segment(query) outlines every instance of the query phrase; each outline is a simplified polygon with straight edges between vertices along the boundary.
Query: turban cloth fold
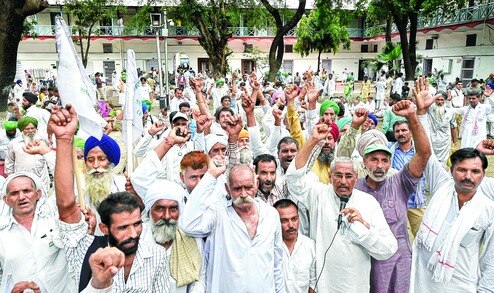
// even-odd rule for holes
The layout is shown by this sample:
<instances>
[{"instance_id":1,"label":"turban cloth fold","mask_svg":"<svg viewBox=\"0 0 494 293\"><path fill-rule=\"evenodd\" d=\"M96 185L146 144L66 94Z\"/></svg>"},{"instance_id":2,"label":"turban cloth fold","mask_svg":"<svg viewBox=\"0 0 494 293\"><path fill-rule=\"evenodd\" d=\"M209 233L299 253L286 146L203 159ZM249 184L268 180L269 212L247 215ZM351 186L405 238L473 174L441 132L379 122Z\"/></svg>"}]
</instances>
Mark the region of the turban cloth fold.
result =
<instances>
[{"instance_id":1,"label":"turban cloth fold","mask_svg":"<svg viewBox=\"0 0 494 293\"><path fill-rule=\"evenodd\" d=\"M205 136L206 154L210 153L209 152L216 143L218 143L225 146L228 146L228 137L222 134L210 134Z\"/></svg>"},{"instance_id":2,"label":"turban cloth fold","mask_svg":"<svg viewBox=\"0 0 494 293\"><path fill-rule=\"evenodd\" d=\"M376 127L378 124L378 120L376 116L374 114L370 113L368 114L368 118L370 118L373 122Z\"/></svg>"},{"instance_id":3,"label":"turban cloth fold","mask_svg":"<svg viewBox=\"0 0 494 293\"><path fill-rule=\"evenodd\" d=\"M3 123L3 127L6 131L10 131L16 129L17 127L18 126L16 121L6 121Z\"/></svg>"},{"instance_id":4,"label":"turban cloth fold","mask_svg":"<svg viewBox=\"0 0 494 293\"><path fill-rule=\"evenodd\" d=\"M17 123L17 126L20 131L23 131L29 124L33 124L33 125L36 129L38 125L38 120L35 118L27 116L23 116Z\"/></svg>"},{"instance_id":5,"label":"turban cloth fold","mask_svg":"<svg viewBox=\"0 0 494 293\"><path fill-rule=\"evenodd\" d=\"M356 148L362 158L365 156L364 152L367 147L368 146L372 144L380 144L385 145L389 144L384 134L380 131L376 129L372 129L372 130L367 131L361 135L356 144Z\"/></svg>"},{"instance_id":6,"label":"turban cloth fold","mask_svg":"<svg viewBox=\"0 0 494 293\"><path fill-rule=\"evenodd\" d=\"M238 139L247 138L249 138L249 134L247 130L243 129L242 129L239 134Z\"/></svg>"},{"instance_id":7,"label":"turban cloth fold","mask_svg":"<svg viewBox=\"0 0 494 293\"><path fill-rule=\"evenodd\" d=\"M350 116L346 117L344 117L338 120L337 123L338 128L341 129L352 122L352 117Z\"/></svg>"},{"instance_id":8,"label":"turban cloth fold","mask_svg":"<svg viewBox=\"0 0 494 293\"><path fill-rule=\"evenodd\" d=\"M172 200L177 201L180 213L182 212L185 204L186 193L182 186L174 182L162 179L156 179L148 188L146 193L143 198L145 207L145 211L149 211L154 204L159 200L165 199L166 200Z\"/></svg>"},{"instance_id":9,"label":"turban cloth fold","mask_svg":"<svg viewBox=\"0 0 494 293\"><path fill-rule=\"evenodd\" d=\"M340 110L340 109L337 103L332 100L326 100L321 104L320 109L320 116L323 116L324 112L329 108L331 108L333 109L336 116L339 114Z\"/></svg>"},{"instance_id":10,"label":"turban cloth fold","mask_svg":"<svg viewBox=\"0 0 494 293\"><path fill-rule=\"evenodd\" d=\"M30 92L25 92L24 94L23 92L23 97L32 104L34 104L38 101L38 97L34 94Z\"/></svg>"},{"instance_id":11,"label":"turban cloth fold","mask_svg":"<svg viewBox=\"0 0 494 293\"><path fill-rule=\"evenodd\" d=\"M98 147L104 152L107 157L109 161L115 165L118 165L120 158L120 148L115 140L104 133L100 141L92 136L87 139L84 148L84 159L87 160L87 155L92 148Z\"/></svg>"},{"instance_id":12,"label":"turban cloth fold","mask_svg":"<svg viewBox=\"0 0 494 293\"><path fill-rule=\"evenodd\" d=\"M329 133L332 135L335 142L338 140L339 136L339 129L337 125L338 124L332 123L330 125Z\"/></svg>"}]
</instances>

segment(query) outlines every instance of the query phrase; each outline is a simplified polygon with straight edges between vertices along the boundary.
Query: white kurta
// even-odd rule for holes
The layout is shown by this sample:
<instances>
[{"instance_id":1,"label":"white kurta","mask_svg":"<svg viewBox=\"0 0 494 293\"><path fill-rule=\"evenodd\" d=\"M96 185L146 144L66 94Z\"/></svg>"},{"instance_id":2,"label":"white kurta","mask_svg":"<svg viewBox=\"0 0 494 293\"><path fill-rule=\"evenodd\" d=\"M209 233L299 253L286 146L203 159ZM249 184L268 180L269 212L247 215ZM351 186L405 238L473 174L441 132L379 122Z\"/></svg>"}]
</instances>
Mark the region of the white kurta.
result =
<instances>
[{"instance_id":1,"label":"white kurta","mask_svg":"<svg viewBox=\"0 0 494 293\"><path fill-rule=\"evenodd\" d=\"M285 292L282 269L282 257L283 253L280 221L278 211L256 198L255 202L259 215L257 230L254 239L250 238L245 224L234 210L231 201L211 201L216 180L207 172L191 194L184 210L179 219L179 225L184 232L193 237L209 237L206 244L207 262L206 276L207 292Z\"/></svg>"},{"instance_id":2,"label":"white kurta","mask_svg":"<svg viewBox=\"0 0 494 293\"><path fill-rule=\"evenodd\" d=\"M316 275L316 263L315 242L311 239L299 233L296 243L291 255L290 254L287 246L283 242L283 274L285 282L286 293L307 293L310 288L314 289L317 276Z\"/></svg>"},{"instance_id":3,"label":"white kurta","mask_svg":"<svg viewBox=\"0 0 494 293\"><path fill-rule=\"evenodd\" d=\"M193 284L177 287L175 279L171 275L171 271L167 269L168 278L170 286L170 293L201 293L205 292L205 267L204 258L202 258L202 265L200 275L200 280L192 283ZM155 243L151 228L151 223L148 218L143 224L143 229L141 235L141 240L151 243ZM204 243L201 238L195 238L198 249L202 257L203 254L203 249ZM166 251L167 264L169 266L172 249L173 246L170 246Z\"/></svg>"},{"instance_id":4,"label":"white kurta","mask_svg":"<svg viewBox=\"0 0 494 293\"><path fill-rule=\"evenodd\" d=\"M337 231L337 218L340 200L334 192L332 185L307 180L306 167L296 170L293 161L287 170L286 177L289 191L298 198L308 207L310 215L310 235L316 242L316 274L321 276L316 287L316 292L353 292L357 293L368 292L370 288L371 257L381 260L389 259L397 250L397 240L393 235L384 217L383 211L375 198L371 195L354 189L352 194L346 206L355 208L361 213L362 217L372 227L368 229L359 222L351 223L350 228L355 225L363 227L366 232L358 237L352 237L352 233L342 234L342 230ZM337 233L330 249L327 250L336 232Z\"/></svg>"},{"instance_id":5,"label":"white kurta","mask_svg":"<svg viewBox=\"0 0 494 293\"><path fill-rule=\"evenodd\" d=\"M58 214L56 206L53 200L43 197L37 202L33 223L30 232L15 220L10 212L8 225L1 228L0 233L0 263L3 274L1 281L0 292L10 292L15 284L22 281L27 281L31 280L39 286L42 292L76 292L73 284L69 281L67 271L68 269L63 248L58 231Z\"/></svg>"},{"instance_id":6,"label":"white kurta","mask_svg":"<svg viewBox=\"0 0 494 293\"><path fill-rule=\"evenodd\" d=\"M450 109L452 108L445 107L445 111L443 116L441 116L437 113L439 108L434 103L428 110L427 115L429 123L430 138L433 151L440 162L445 165L448 159L450 151L452 141L451 132L451 126L454 122L455 113Z\"/></svg>"},{"instance_id":7,"label":"white kurta","mask_svg":"<svg viewBox=\"0 0 494 293\"><path fill-rule=\"evenodd\" d=\"M461 128L461 148L470 147L475 148L482 140L486 139L487 134L486 121L487 117L493 110L492 106L488 103L484 104L479 104L474 108L467 106L459 108L452 108L455 112L462 115L463 117Z\"/></svg>"},{"instance_id":8,"label":"white kurta","mask_svg":"<svg viewBox=\"0 0 494 293\"><path fill-rule=\"evenodd\" d=\"M412 278L410 292L473 292L492 292L494 285L494 240L494 202L490 202L492 204L483 206L478 212L478 217L473 226L460 243L460 245L453 275L450 282L446 283L437 283L432 280L432 271L428 269L427 265L432 254L422 247L418 247L414 242L413 249ZM424 172L424 176L430 189L432 197L443 184L447 184L453 180L450 174L440 164L435 157L431 157ZM452 202L444 223L439 231L435 242L431 251L436 251L439 246L444 240L454 220L458 215L460 211L458 205L457 196L452 195ZM454 189L452 184L452 188L449 192L453 195ZM478 192L489 189L480 188Z\"/></svg>"}]
</instances>

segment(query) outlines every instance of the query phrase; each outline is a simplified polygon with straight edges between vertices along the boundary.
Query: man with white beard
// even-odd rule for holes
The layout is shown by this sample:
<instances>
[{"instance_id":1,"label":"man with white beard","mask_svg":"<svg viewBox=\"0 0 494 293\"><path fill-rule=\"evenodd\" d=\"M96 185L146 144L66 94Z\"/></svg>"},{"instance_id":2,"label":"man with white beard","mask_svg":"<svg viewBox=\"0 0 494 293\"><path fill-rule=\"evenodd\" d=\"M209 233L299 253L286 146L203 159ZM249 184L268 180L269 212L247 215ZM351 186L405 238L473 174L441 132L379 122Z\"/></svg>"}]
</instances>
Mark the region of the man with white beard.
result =
<instances>
[{"instance_id":1,"label":"man with white beard","mask_svg":"<svg viewBox=\"0 0 494 293\"><path fill-rule=\"evenodd\" d=\"M179 216L184 209L186 193L181 186L174 182L162 179L157 179L150 185L145 198L145 204L144 217L148 217L148 220L144 222L143 227L142 240L155 242L166 249L166 257L170 270L167 272L171 275L170 282L170 292L175 293L198 292L205 292L205 272L202 255L204 243L202 238L196 238L188 236L177 226Z\"/></svg>"},{"instance_id":2,"label":"man with white beard","mask_svg":"<svg viewBox=\"0 0 494 293\"><path fill-rule=\"evenodd\" d=\"M449 156L452 141L452 137L451 133L456 130L454 129L455 121L455 114L452 109L445 106L445 102L447 98L447 93L439 91L435 98L435 102L427 111L427 116L429 123L430 138L433 151L439 162L444 166L445 166Z\"/></svg>"},{"instance_id":3,"label":"man with white beard","mask_svg":"<svg viewBox=\"0 0 494 293\"><path fill-rule=\"evenodd\" d=\"M104 133L100 141L92 136L86 140L84 148L84 157L86 168L85 180L84 197L85 205L95 212L99 205L109 194L121 191L125 191L126 178L122 176L116 176L112 171L115 166L120 162L120 149L116 141ZM101 235L98 224L94 235ZM99 215L97 213L97 222L100 223Z\"/></svg>"},{"instance_id":4,"label":"man with white beard","mask_svg":"<svg viewBox=\"0 0 494 293\"><path fill-rule=\"evenodd\" d=\"M49 190L50 185L49 170L53 170L55 162L55 157L49 148L31 148L34 146L39 146L42 140L37 134L38 120L32 117L24 116L18 122L18 128L21 132L22 135L12 140L7 147L7 153L5 159L5 171L6 175L10 175L16 172L24 171L31 172L40 177L42 180L46 190ZM34 149L36 151L30 151Z\"/></svg>"}]
</instances>

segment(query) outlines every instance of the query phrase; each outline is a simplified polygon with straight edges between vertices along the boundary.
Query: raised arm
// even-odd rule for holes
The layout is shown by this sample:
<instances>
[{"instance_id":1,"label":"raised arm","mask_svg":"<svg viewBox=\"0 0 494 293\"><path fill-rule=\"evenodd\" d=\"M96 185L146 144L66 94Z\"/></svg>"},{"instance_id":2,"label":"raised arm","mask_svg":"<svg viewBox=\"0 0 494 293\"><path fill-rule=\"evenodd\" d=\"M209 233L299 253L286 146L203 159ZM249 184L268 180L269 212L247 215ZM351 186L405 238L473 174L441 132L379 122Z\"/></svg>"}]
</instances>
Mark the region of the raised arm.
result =
<instances>
[{"instance_id":1,"label":"raised arm","mask_svg":"<svg viewBox=\"0 0 494 293\"><path fill-rule=\"evenodd\" d=\"M408 168L411 175L415 177L421 177L431 154L431 149L429 140L423 127L420 122L413 106L412 102L408 100L404 100L399 102L394 105L392 109L395 114L401 116L406 117L414 141L415 149L415 154L409 163Z\"/></svg>"},{"instance_id":2,"label":"raised arm","mask_svg":"<svg viewBox=\"0 0 494 293\"><path fill-rule=\"evenodd\" d=\"M337 153L337 157L343 156L346 157L351 157L356 145L356 138L358 131L363 123L365 122L368 116L368 111L364 108L358 108L352 116L352 121L349 129L345 133L340 140L338 144Z\"/></svg>"},{"instance_id":3,"label":"raised arm","mask_svg":"<svg viewBox=\"0 0 494 293\"><path fill-rule=\"evenodd\" d=\"M82 216L76 201L74 191L74 169L72 157L73 153L73 143L74 135L76 131L78 122L77 115L74 109L71 105L66 105L64 109L55 105L52 110L50 119L48 125L48 132L55 134L57 148L56 151L55 176L55 187L56 201L58 208L60 220L67 223L78 223Z\"/></svg>"},{"instance_id":4,"label":"raised arm","mask_svg":"<svg viewBox=\"0 0 494 293\"><path fill-rule=\"evenodd\" d=\"M308 139L295 158L295 169L299 169L305 166L313 149L321 140L325 139L327 135L329 130L329 126L323 123L315 126L310 138Z\"/></svg>"}]
</instances>

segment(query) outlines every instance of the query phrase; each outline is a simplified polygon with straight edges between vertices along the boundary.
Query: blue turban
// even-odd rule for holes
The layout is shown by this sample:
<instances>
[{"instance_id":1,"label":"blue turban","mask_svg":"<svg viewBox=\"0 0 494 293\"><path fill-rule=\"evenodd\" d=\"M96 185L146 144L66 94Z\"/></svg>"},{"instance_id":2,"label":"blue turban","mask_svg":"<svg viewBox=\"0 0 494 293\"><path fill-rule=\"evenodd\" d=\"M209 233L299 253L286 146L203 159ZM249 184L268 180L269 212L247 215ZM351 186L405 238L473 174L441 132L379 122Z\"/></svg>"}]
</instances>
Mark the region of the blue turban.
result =
<instances>
[{"instance_id":1,"label":"blue turban","mask_svg":"<svg viewBox=\"0 0 494 293\"><path fill-rule=\"evenodd\" d=\"M142 112L143 114L147 112L148 108L147 104L143 101L141 102L142 104Z\"/></svg>"},{"instance_id":2,"label":"blue turban","mask_svg":"<svg viewBox=\"0 0 494 293\"><path fill-rule=\"evenodd\" d=\"M110 163L113 163L114 165L118 165L120 158L120 148L115 140L104 133L100 141L92 136L87 139L84 148L84 159L87 160L87 155L92 148L98 147L104 152L108 159Z\"/></svg>"},{"instance_id":3,"label":"blue turban","mask_svg":"<svg viewBox=\"0 0 494 293\"><path fill-rule=\"evenodd\" d=\"M370 113L368 114L368 118L370 118L373 122L376 127L377 127L378 123L378 119L377 118L374 114Z\"/></svg>"}]
</instances>

